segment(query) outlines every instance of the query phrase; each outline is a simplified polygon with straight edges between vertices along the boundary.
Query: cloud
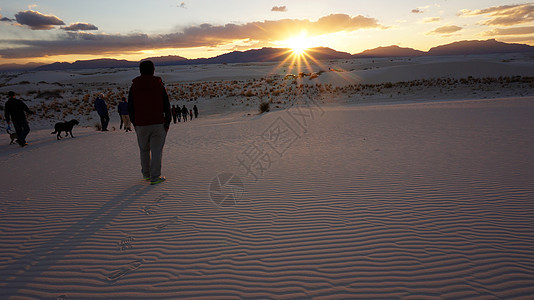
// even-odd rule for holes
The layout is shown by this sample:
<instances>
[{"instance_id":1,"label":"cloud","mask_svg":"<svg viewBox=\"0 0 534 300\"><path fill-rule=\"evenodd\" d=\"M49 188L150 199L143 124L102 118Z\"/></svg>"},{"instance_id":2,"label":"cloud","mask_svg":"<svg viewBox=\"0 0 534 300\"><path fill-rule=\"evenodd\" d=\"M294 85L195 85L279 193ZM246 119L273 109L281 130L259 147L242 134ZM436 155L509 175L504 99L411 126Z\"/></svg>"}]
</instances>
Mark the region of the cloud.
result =
<instances>
[{"instance_id":1,"label":"cloud","mask_svg":"<svg viewBox=\"0 0 534 300\"><path fill-rule=\"evenodd\" d=\"M53 28L57 25L66 25L62 20L55 16L49 15L45 15L33 10L28 10L26 11L20 12L15 15L15 19L19 24L28 26L34 30L48 30Z\"/></svg>"},{"instance_id":2,"label":"cloud","mask_svg":"<svg viewBox=\"0 0 534 300\"><path fill-rule=\"evenodd\" d=\"M534 36L504 36L506 37L501 37L500 36L499 41L510 43L518 43L527 44L531 45L534 44Z\"/></svg>"},{"instance_id":3,"label":"cloud","mask_svg":"<svg viewBox=\"0 0 534 300\"><path fill-rule=\"evenodd\" d=\"M530 3L525 4L511 5L496 6L484 9L478 10L461 10L458 15L472 16L485 15L490 19L482 23L483 25L494 26L511 26L521 24L534 22L534 4Z\"/></svg>"},{"instance_id":4,"label":"cloud","mask_svg":"<svg viewBox=\"0 0 534 300\"><path fill-rule=\"evenodd\" d=\"M534 26L528 26L526 27L522 27L508 28L502 29L504 28L499 28L488 31L482 34L482 35L487 36L493 36L514 35L523 35L534 34Z\"/></svg>"},{"instance_id":5,"label":"cloud","mask_svg":"<svg viewBox=\"0 0 534 300\"><path fill-rule=\"evenodd\" d=\"M428 34L447 35L449 35L462 29L463 28L458 26L452 25L449 25L445 26L439 27L427 33Z\"/></svg>"},{"instance_id":6,"label":"cloud","mask_svg":"<svg viewBox=\"0 0 534 300\"><path fill-rule=\"evenodd\" d=\"M439 17L430 17L432 18L427 18L423 20L423 23L432 23L441 21L441 18Z\"/></svg>"},{"instance_id":7,"label":"cloud","mask_svg":"<svg viewBox=\"0 0 534 300\"><path fill-rule=\"evenodd\" d=\"M297 35L304 31L310 36L316 36L324 34L346 31L353 31L366 28L383 28L376 19L360 16L351 17L345 14L332 14L321 18L314 22L309 20L287 19L283 19L274 21L252 22L244 24L229 24L218 26L207 24L203 24L186 28L182 32L169 35L167 36L180 41L180 44L202 46L218 46L236 40L241 40L246 39L258 41L277 41L287 39L293 35Z\"/></svg>"},{"instance_id":8,"label":"cloud","mask_svg":"<svg viewBox=\"0 0 534 300\"><path fill-rule=\"evenodd\" d=\"M144 50L153 50L167 48L180 48L213 47L229 45L237 41L246 41L250 44L259 43L270 43L287 39L304 31L310 36L317 36L325 34L340 32L349 32L369 28L386 29L376 19L359 15L354 17L344 14L333 14L321 18L316 21L293 19L286 19L271 21L252 22L243 24L231 24L219 25L203 24L196 26L191 26L174 33L161 35L134 34L126 35L113 35L92 33L80 31L66 31L53 39L47 40L14 39L3 41L10 47L0 47L0 56L6 58L23 58L73 54L90 54L137 53Z\"/></svg>"},{"instance_id":9,"label":"cloud","mask_svg":"<svg viewBox=\"0 0 534 300\"><path fill-rule=\"evenodd\" d=\"M379 25L376 19L372 18L365 17L360 15L354 17L344 14L332 14L321 18L314 24L312 24L312 29L319 33L324 34L334 32L349 31L353 31L361 29L370 28L378 28L385 29L385 26Z\"/></svg>"},{"instance_id":10,"label":"cloud","mask_svg":"<svg viewBox=\"0 0 534 300\"><path fill-rule=\"evenodd\" d=\"M425 10L430 8L432 6L428 5L427 6L421 7L416 8L411 10L411 13L417 14L421 13L425 13Z\"/></svg>"},{"instance_id":11,"label":"cloud","mask_svg":"<svg viewBox=\"0 0 534 300\"><path fill-rule=\"evenodd\" d=\"M9 22L14 21L6 17L3 17L1 13L0 16L0 22ZM0 10L1 12L1 7Z\"/></svg>"},{"instance_id":12,"label":"cloud","mask_svg":"<svg viewBox=\"0 0 534 300\"><path fill-rule=\"evenodd\" d=\"M273 7L272 7L271 11L276 12L286 12L287 10L286 6L275 6Z\"/></svg>"},{"instance_id":13,"label":"cloud","mask_svg":"<svg viewBox=\"0 0 534 300\"><path fill-rule=\"evenodd\" d=\"M60 28L67 31L87 31L98 30L98 26L97 28L95 25L86 23L73 23L68 26Z\"/></svg>"}]
</instances>

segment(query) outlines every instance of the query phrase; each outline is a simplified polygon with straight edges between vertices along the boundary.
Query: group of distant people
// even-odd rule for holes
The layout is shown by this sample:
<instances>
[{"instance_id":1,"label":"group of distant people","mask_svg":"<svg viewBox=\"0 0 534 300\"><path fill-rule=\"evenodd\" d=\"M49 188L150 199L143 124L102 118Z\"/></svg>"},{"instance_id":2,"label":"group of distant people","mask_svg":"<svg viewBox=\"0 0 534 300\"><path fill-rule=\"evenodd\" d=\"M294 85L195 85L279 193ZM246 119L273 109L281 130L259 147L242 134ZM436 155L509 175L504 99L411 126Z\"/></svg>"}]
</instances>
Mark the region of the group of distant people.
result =
<instances>
[{"instance_id":1,"label":"group of distant people","mask_svg":"<svg viewBox=\"0 0 534 300\"><path fill-rule=\"evenodd\" d=\"M189 111L185 105L181 108L175 105L171 108L168 95L160 77L154 76L155 67L151 60L141 61L139 66L140 76L134 78L127 99L123 96L117 108L119 114L121 118L121 124L127 132L132 130L131 123L135 128L140 154L141 170L144 180L148 181L151 185L158 184L166 180L161 174L162 153L166 137L171 121L178 122L182 119L186 122L189 114L189 119L198 118L199 113L196 105ZM34 114L21 100L15 98L15 92L8 92L9 99L5 106L5 115L8 125L13 121L20 146L24 148L27 144L25 139L30 131L26 118L26 114ZM110 120L108 108L102 94L95 98L94 107L100 118L102 131L108 131L108 125Z\"/></svg>"},{"instance_id":2,"label":"group of distant people","mask_svg":"<svg viewBox=\"0 0 534 300\"><path fill-rule=\"evenodd\" d=\"M190 121L194 118L198 118L199 114L198 107L194 105L193 109L188 110L184 104L182 108L174 104L171 109L171 113L172 119L175 124L183 119L184 122L187 122L189 116ZM132 131L131 126L132 123L130 117L129 106L127 101L125 97L122 97L120 102L117 107L117 111L120 118L120 122L119 129L123 129L127 132ZM107 127L110 119L108 109L102 94L95 99L94 106L100 118L101 124L100 131L108 131Z\"/></svg>"},{"instance_id":3,"label":"group of distant people","mask_svg":"<svg viewBox=\"0 0 534 300\"><path fill-rule=\"evenodd\" d=\"M190 122L193 118L198 118L199 113L198 109L196 105L194 105L193 109L188 110L184 104L182 108L176 105L173 105L171 109L172 118L174 123L181 122L181 118L185 122L187 122L188 114Z\"/></svg>"}]
</instances>

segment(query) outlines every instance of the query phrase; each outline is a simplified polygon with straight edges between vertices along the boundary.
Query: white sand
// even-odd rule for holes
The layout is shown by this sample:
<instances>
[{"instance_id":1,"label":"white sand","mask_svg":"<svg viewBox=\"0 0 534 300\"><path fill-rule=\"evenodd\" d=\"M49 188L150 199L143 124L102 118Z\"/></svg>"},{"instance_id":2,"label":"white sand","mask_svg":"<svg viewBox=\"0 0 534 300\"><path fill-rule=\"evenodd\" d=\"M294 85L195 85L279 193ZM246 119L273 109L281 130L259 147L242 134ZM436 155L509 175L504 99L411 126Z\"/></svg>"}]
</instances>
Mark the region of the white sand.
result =
<instances>
[{"instance_id":1,"label":"white sand","mask_svg":"<svg viewBox=\"0 0 534 300\"><path fill-rule=\"evenodd\" d=\"M156 73L166 82L172 104L191 107L195 104L199 106L203 115L238 112L255 113L260 102L271 102L272 110L283 110L307 99L313 99L325 104L400 103L436 100L440 101L534 96L534 59L528 54L507 54L501 55L467 56L342 60L300 63L257 63L214 65L176 66L157 67ZM54 123L75 118L79 120L82 126L93 126L100 121L93 107L94 98L99 94L104 94L110 107L112 120L118 121L116 105L122 96L126 96L132 79L139 74L136 68L8 73L0 74L0 94L13 90L38 114L31 120L33 129L52 128Z\"/></svg>"},{"instance_id":2,"label":"white sand","mask_svg":"<svg viewBox=\"0 0 534 300\"><path fill-rule=\"evenodd\" d=\"M246 114L257 107L244 107L219 111L189 122L172 125L165 145L163 173L169 180L157 186L149 186L141 178L135 134L116 131L101 133L89 127L74 127L75 138L56 141L50 129L34 129L27 138L31 145L22 149L5 141L0 147L2 173L0 196L0 286L2 297L17 299L69 298L140 299L175 298L277 298L527 298L534 293L534 201L534 158L534 97L434 102L435 98L421 95L423 103L376 105L327 105L318 101L260 115ZM214 180L221 173L235 174L233 185L218 186ZM216 100L203 100L206 105Z\"/></svg>"}]
</instances>

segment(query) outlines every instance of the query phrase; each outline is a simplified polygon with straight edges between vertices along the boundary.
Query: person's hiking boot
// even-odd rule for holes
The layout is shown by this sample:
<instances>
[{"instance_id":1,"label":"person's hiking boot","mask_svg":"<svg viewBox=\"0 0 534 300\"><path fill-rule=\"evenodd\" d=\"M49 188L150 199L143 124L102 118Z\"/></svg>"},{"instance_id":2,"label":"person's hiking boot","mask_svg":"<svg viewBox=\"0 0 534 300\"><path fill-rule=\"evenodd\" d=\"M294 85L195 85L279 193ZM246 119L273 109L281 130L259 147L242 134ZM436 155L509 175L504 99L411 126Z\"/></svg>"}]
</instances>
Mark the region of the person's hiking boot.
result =
<instances>
[{"instance_id":1,"label":"person's hiking boot","mask_svg":"<svg viewBox=\"0 0 534 300\"><path fill-rule=\"evenodd\" d=\"M163 177L156 178L158 179L152 180L150 181L150 185L154 185L164 182L166 180L165 177L161 176Z\"/></svg>"}]
</instances>

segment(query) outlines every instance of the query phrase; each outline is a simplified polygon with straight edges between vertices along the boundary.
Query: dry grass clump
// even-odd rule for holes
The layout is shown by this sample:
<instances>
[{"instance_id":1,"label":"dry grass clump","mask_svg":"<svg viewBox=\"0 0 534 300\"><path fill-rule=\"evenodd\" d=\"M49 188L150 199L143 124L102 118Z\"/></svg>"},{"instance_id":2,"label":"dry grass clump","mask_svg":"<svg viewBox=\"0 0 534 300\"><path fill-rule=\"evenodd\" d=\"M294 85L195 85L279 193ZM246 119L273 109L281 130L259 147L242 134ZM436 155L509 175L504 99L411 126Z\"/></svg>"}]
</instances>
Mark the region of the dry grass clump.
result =
<instances>
[{"instance_id":1,"label":"dry grass clump","mask_svg":"<svg viewBox=\"0 0 534 300\"><path fill-rule=\"evenodd\" d=\"M259 106L259 110L260 114L262 113L269 112L270 110L270 106L269 102L261 102Z\"/></svg>"}]
</instances>

